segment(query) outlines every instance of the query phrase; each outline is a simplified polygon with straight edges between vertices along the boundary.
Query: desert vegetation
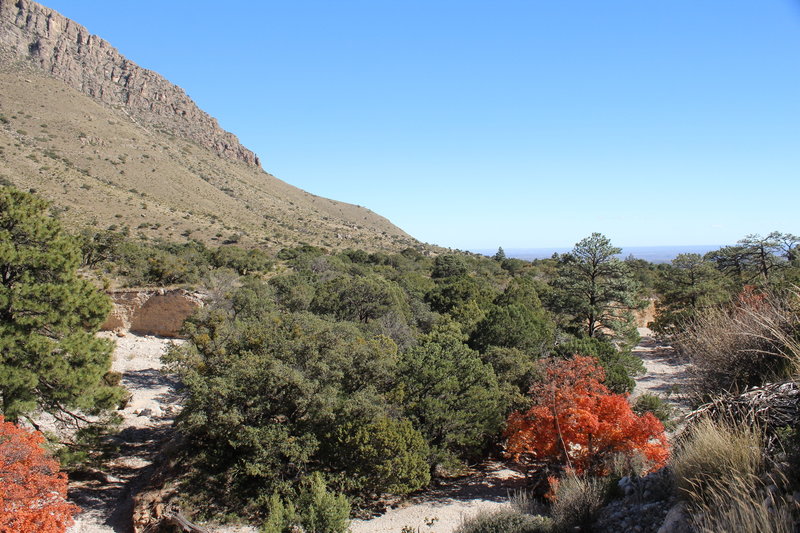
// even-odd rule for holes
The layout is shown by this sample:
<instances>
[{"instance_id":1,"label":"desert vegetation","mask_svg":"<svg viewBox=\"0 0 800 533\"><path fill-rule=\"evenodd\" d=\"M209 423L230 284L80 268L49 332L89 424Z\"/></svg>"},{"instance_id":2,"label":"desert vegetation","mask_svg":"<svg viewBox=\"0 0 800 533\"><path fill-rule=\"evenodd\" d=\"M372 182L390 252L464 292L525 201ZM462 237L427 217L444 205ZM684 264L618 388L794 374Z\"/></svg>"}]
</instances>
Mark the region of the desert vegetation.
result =
<instances>
[{"instance_id":1,"label":"desert vegetation","mask_svg":"<svg viewBox=\"0 0 800 533\"><path fill-rule=\"evenodd\" d=\"M174 503L199 520L210 519L255 522L268 531L346 531L349 517L425 489L433 480L460 475L466 466L490 456L514 462L529 480L529 490L517 495L512 509L464 521L461 531L533 531L590 530L620 492L619 483L658 475L667 498L683 499L699 530L714 530L713 520L735 520L715 499L757 501L767 490L779 514L794 513L789 501L797 444L795 423L730 425L718 406L694 417L675 443L673 459L663 424L672 424L673 411L658 397L643 396L633 403L628 396L643 365L630 351L638 339L632 314L649 298L658 298L655 328L692 362L691 397L698 407L797 374L797 266L792 236L774 234L773 256L730 268L725 249L701 258L678 257L670 266L617 258L619 251L600 233L580 241L571 253L531 262L454 252L429 256L411 248L399 252L333 251L304 243L273 254L231 243L211 248L200 242L140 241L110 230L68 235L34 195L4 188L2 210L6 354L0 381L4 417L33 425L44 410L85 429L109 423L122 394L108 370L110 345L92 336L109 306L100 286L155 284L204 288L208 303L185 324L186 343L166 355L167 370L183 384L183 407L164 477L177 489ZM73 470L98 453L71 453L87 449L87 441L59 442L60 455ZM36 355L38 361L53 360L33 373L25 360ZM683 283L694 268L710 283Z\"/></svg>"}]
</instances>

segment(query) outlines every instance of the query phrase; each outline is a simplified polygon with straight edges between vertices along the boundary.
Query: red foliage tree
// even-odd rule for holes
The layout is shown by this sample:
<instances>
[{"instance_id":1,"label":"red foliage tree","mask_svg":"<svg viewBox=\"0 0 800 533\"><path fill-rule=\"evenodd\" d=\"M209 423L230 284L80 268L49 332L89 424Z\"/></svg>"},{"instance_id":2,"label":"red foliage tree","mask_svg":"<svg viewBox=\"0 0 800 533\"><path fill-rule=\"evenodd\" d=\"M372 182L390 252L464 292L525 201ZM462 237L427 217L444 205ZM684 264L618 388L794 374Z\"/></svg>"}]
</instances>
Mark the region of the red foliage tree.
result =
<instances>
[{"instance_id":1,"label":"red foliage tree","mask_svg":"<svg viewBox=\"0 0 800 533\"><path fill-rule=\"evenodd\" d=\"M610 457L619 452L630 456L639 452L652 463L654 469L664 465L668 456L668 447L663 425L650 413L639 416L633 412L625 396L611 393L603 384L604 372L593 357L576 356L571 359L554 361L547 365L545 384L532 394L533 405L528 411L512 413L508 420L506 433L508 454L518 461L525 458L548 465L557 465L572 469L577 473L587 472L595 474L603 473Z\"/></svg>"},{"instance_id":2,"label":"red foliage tree","mask_svg":"<svg viewBox=\"0 0 800 533\"><path fill-rule=\"evenodd\" d=\"M0 414L0 533L10 533L29 532L50 533L63 532L73 522L72 516L79 511L78 507L66 501L67 487L67 476L59 470L59 463L48 455L42 447L44 439L41 433L24 429L7 421Z\"/></svg>"}]
</instances>

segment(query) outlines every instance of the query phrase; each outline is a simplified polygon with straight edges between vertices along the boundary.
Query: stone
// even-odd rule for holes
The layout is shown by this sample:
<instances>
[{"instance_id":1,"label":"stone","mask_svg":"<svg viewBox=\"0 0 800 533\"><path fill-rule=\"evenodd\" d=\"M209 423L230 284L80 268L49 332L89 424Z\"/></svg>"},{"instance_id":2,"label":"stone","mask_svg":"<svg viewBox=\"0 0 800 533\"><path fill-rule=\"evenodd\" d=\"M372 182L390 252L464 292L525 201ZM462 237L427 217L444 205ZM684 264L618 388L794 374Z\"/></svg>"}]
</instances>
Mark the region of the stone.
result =
<instances>
[{"instance_id":1,"label":"stone","mask_svg":"<svg viewBox=\"0 0 800 533\"><path fill-rule=\"evenodd\" d=\"M691 533L692 531L689 521L689 516L685 506L682 502L674 505L668 512L661 527L659 528L657 533Z\"/></svg>"},{"instance_id":2,"label":"stone","mask_svg":"<svg viewBox=\"0 0 800 533\"><path fill-rule=\"evenodd\" d=\"M203 295L179 289L170 290L162 289L128 289L109 292L114 305L109 316L101 327L102 331L117 331L117 336L124 336L125 329L135 334L167 337L180 337L183 324L188 317L203 305Z\"/></svg>"},{"instance_id":3,"label":"stone","mask_svg":"<svg viewBox=\"0 0 800 533\"><path fill-rule=\"evenodd\" d=\"M122 108L134 122L169 131L174 135L187 138L227 159L243 162L250 166L260 167L258 156L240 144L236 136L220 128L216 120L198 107L181 88L176 86L157 73L143 68L128 60L106 41L90 33L86 28L50 9L30 0L0 0L0 46L12 62L23 60L30 63L75 89L108 106Z\"/></svg>"}]
</instances>

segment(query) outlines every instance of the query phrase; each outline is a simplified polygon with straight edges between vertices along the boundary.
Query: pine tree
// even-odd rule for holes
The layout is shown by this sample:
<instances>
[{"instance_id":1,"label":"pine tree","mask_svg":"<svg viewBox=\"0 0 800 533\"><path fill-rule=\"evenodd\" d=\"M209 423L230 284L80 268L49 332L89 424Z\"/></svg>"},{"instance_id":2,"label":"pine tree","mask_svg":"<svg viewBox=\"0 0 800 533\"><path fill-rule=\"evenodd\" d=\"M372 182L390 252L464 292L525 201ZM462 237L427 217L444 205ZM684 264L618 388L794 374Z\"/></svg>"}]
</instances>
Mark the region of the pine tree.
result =
<instances>
[{"instance_id":1,"label":"pine tree","mask_svg":"<svg viewBox=\"0 0 800 533\"><path fill-rule=\"evenodd\" d=\"M633 319L630 310L640 305L636 298L636 285L624 263L615 257L621 252L620 248L612 246L610 240L601 234L595 233L577 243L571 253L563 255L559 267L560 272L555 284L558 294L559 310L571 316L574 323L582 334L588 337L602 336L603 332L614 331L617 336L627 336L628 332L633 326Z\"/></svg>"},{"instance_id":2,"label":"pine tree","mask_svg":"<svg viewBox=\"0 0 800 533\"><path fill-rule=\"evenodd\" d=\"M63 231L58 221L47 215L47 202L30 194L4 186L0 191L0 407L7 420L13 421L38 408L48 411L61 420L80 420L79 412L94 413L118 403L120 390L105 383L103 379L110 367L112 343L94 336L110 309L110 299L77 275L81 254L76 241Z\"/></svg>"}]
</instances>

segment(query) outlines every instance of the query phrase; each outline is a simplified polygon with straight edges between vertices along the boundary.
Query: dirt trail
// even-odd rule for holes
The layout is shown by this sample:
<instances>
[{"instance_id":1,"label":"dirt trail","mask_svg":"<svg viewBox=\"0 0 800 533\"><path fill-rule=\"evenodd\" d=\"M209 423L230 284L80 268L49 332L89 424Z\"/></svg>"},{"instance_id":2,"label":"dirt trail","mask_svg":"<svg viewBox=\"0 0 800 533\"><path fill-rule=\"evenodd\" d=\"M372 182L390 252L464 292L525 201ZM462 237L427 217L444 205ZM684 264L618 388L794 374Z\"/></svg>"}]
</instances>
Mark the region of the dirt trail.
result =
<instances>
[{"instance_id":1,"label":"dirt trail","mask_svg":"<svg viewBox=\"0 0 800 533\"><path fill-rule=\"evenodd\" d=\"M635 378L636 386L632 395L633 399L645 393L656 394L667 400L680 412L688 410L688 404L686 396L686 385L688 378L688 363L678 357L677 353L671 346L658 342L649 328L641 327L638 330L642 340L634 349L632 353L642 359L646 369L646 374Z\"/></svg>"},{"instance_id":2,"label":"dirt trail","mask_svg":"<svg viewBox=\"0 0 800 533\"><path fill-rule=\"evenodd\" d=\"M107 338L114 338L116 342L112 370L122 373L122 384L132 395L124 410L118 412L124 418L119 432L114 438L119 448L117 456L105 469L106 479L89 479L70 482L69 499L83 509L68 533L128 533L131 529L132 495L147 482L151 471L152 459L171 431L173 420L178 411L176 389L178 384L160 372L161 364L160 358L169 345L185 341L146 336L126 335L118 338L110 333L102 333Z\"/></svg>"},{"instance_id":3,"label":"dirt trail","mask_svg":"<svg viewBox=\"0 0 800 533\"><path fill-rule=\"evenodd\" d=\"M351 533L400 533L406 526L419 533L450 533L460 524L463 517L473 515L480 510L492 510L510 506L508 500L511 493L526 486L523 474L500 462L491 461L479 466L471 475L459 479L447 481L405 502L397 508L391 509L381 516L370 520L354 520L351 525Z\"/></svg>"}]
</instances>

